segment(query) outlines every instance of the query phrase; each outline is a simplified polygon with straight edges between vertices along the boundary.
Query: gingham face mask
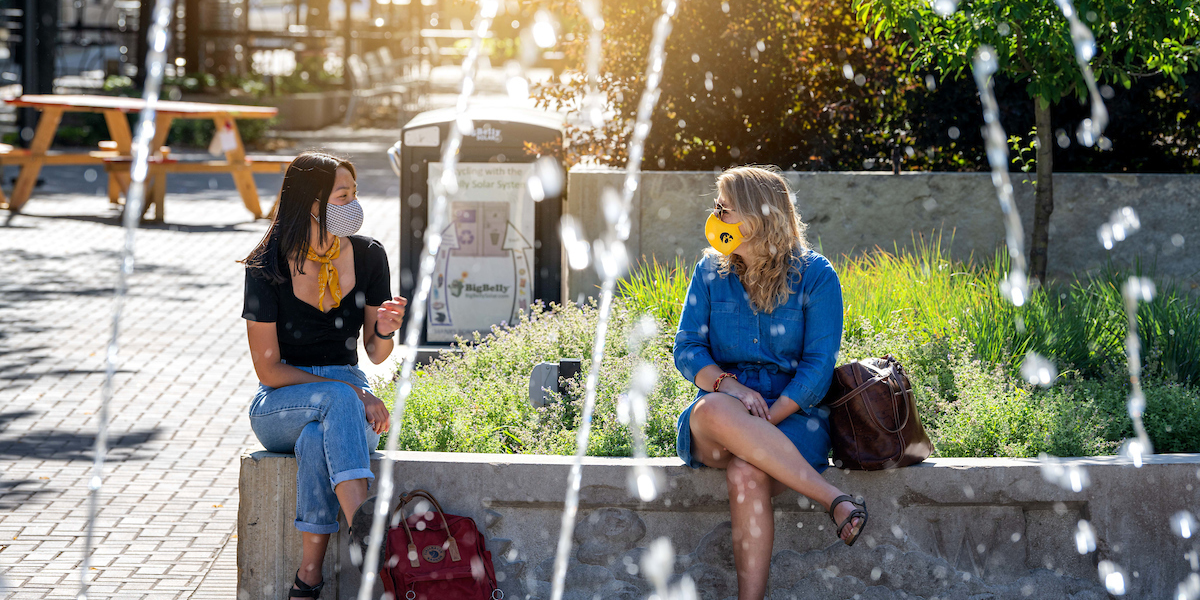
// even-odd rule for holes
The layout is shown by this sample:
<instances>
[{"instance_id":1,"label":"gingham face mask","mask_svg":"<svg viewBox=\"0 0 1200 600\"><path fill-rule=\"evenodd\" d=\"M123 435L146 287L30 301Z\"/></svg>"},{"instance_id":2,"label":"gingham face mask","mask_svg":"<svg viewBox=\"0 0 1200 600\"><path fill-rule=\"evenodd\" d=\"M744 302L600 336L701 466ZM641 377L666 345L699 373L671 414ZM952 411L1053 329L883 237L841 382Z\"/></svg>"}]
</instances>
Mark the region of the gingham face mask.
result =
<instances>
[{"instance_id":1,"label":"gingham face mask","mask_svg":"<svg viewBox=\"0 0 1200 600\"><path fill-rule=\"evenodd\" d=\"M327 204L326 210L327 222L327 231L334 236L343 237L349 236L358 232L364 221L364 214L361 203L356 199L345 205Z\"/></svg>"}]
</instances>

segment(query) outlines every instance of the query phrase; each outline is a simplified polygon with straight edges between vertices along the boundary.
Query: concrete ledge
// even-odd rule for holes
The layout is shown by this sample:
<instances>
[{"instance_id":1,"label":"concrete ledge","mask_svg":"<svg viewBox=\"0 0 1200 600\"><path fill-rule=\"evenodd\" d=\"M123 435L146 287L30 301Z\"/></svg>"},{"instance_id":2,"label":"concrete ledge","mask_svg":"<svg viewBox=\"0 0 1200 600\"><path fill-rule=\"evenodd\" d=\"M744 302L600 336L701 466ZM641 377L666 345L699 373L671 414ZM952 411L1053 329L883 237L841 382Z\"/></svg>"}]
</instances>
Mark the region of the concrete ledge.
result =
<instances>
[{"instance_id":1,"label":"concrete ledge","mask_svg":"<svg viewBox=\"0 0 1200 600\"><path fill-rule=\"evenodd\" d=\"M1069 459L1063 464L1084 469L1091 485L1076 493L1047 481L1037 459L933 459L906 469L876 473L828 471L826 475L839 488L866 497L871 517L863 538L853 549L837 544L826 513L790 490L774 500L775 539L770 598L930 598L1097 599L1107 597L1096 570L1100 560L1111 560L1124 570L1129 598L1173 598L1177 587L1193 570L1185 556L1197 545L1170 532L1170 516L1196 507L1200 455L1155 455L1140 470L1115 457ZM634 459L587 458L585 464L567 599L643 598L653 590L633 569L648 543L664 535L671 540L676 554L675 575L689 574L706 600L736 596L724 471L688 469L677 459L646 459L662 476L662 494L646 504L629 495L626 482ZM394 465L398 490L424 488L434 493L448 512L472 516L486 534L506 598L549 598L549 583L570 464L570 457L397 452ZM242 456L238 535L239 598L277 597L290 582L299 559L299 535L294 528L295 465L293 456L254 451ZM344 535L334 534L338 552L330 552L325 571L328 597L353 599L359 577L349 562ZM1082 518L1095 529L1096 551L1081 556L1076 550L1076 530ZM373 466L377 473L382 455L374 455Z\"/></svg>"}]
</instances>

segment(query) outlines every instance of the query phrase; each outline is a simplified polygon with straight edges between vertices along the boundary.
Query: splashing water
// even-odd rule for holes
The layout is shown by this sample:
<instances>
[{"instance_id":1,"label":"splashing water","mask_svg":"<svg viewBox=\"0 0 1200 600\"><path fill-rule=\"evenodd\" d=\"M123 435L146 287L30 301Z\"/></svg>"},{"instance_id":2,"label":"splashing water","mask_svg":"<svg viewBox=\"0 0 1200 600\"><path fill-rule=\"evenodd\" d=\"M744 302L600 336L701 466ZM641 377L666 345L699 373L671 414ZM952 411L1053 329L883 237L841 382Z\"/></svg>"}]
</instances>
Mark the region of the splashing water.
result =
<instances>
[{"instance_id":1,"label":"splashing water","mask_svg":"<svg viewBox=\"0 0 1200 600\"><path fill-rule=\"evenodd\" d=\"M1108 592L1114 595L1121 596L1126 594L1126 583L1127 579L1121 567L1109 560L1102 560L1098 565L1098 570L1100 578Z\"/></svg>"},{"instance_id":2,"label":"splashing water","mask_svg":"<svg viewBox=\"0 0 1200 600\"><path fill-rule=\"evenodd\" d=\"M1171 527L1173 532L1180 537L1184 539L1190 539L1197 531L1197 522L1194 516L1189 511L1183 510L1174 514L1171 519Z\"/></svg>"},{"instance_id":3,"label":"splashing water","mask_svg":"<svg viewBox=\"0 0 1200 600\"><path fill-rule=\"evenodd\" d=\"M587 70L588 84L583 106L585 119L593 127L600 128L604 123L604 114L603 99L598 89L599 83L599 69L602 56L602 32L605 25L599 9L599 0L579 0L580 8L588 23L590 31L587 58Z\"/></svg>"},{"instance_id":4,"label":"splashing water","mask_svg":"<svg viewBox=\"0 0 1200 600\"><path fill-rule=\"evenodd\" d=\"M1036 352L1031 350L1026 355L1022 363L1021 370L1022 377L1033 384L1045 387L1051 386L1056 378L1058 373L1057 368L1054 363L1047 358Z\"/></svg>"},{"instance_id":5,"label":"splashing water","mask_svg":"<svg viewBox=\"0 0 1200 600\"><path fill-rule=\"evenodd\" d=\"M658 382L658 372L654 365L639 361L631 378L628 392L618 397L618 421L629 427L632 439L633 459L643 459L647 457L644 429L648 414L647 398ZM643 502L649 502L657 498L659 485L658 472L639 461L630 471L629 482L630 491ZM658 333L657 325L651 316L643 315L631 332L629 338L629 352L637 357L646 343L652 340Z\"/></svg>"},{"instance_id":6,"label":"splashing water","mask_svg":"<svg viewBox=\"0 0 1200 600\"><path fill-rule=\"evenodd\" d=\"M1075 537L1076 549L1079 555L1084 555L1096 550L1096 538L1094 530L1088 521L1082 519L1078 521Z\"/></svg>"},{"instance_id":7,"label":"splashing water","mask_svg":"<svg viewBox=\"0 0 1200 600\"><path fill-rule=\"evenodd\" d=\"M103 471L107 447L109 408L113 395L113 381L118 364L120 323L128 287L128 277L132 275L135 263L135 235L141 217L145 199L145 182L152 150L152 141L156 134L156 108L159 101L169 38L169 27L174 8L173 0L159 0L155 3L147 34L150 45L146 58L146 74L143 95L145 106L140 114L132 149L131 180L122 222L125 235L115 289L111 333L105 354L105 379L103 384L101 404L98 414L98 430L94 448L93 474L89 481L89 500L87 526L80 570L80 589L76 599L83 600L88 598L91 555L100 496L103 486Z\"/></svg>"},{"instance_id":8,"label":"splashing water","mask_svg":"<svg viewBox=\"0 0 1200 600\"><path fill-rule=\"evenodd\" d=\"M662 15L655 21L649 53L645 87L639 102L636 119L628 149L628 159L622 194L619 205L612 199L616 194L605 194L604 207L607 230L593 245L597 270L602 278L596 333L586 385L586 393L576 440L577 446L570 474L554 568L551 600L561 600L564 592L566 572L577 512L583 457L586 453L599 376L616 278L625 267L628 259L624 243L629 235L632 198L640 180L645 140L650 131L652 115L658 100L665 61L665 42L671 30L671 21L678 8L677 0L662 0Z\"/></svg>"},{"instance_id":9,"label":"splashing water","mask_svg":"<svg viewBox=\"0 0 1200 600\"><path fill-rule=\"evenodd\" d=\"M1176 593L1175 600L1197 600L1200 596L1200 574L1195 573L1191 573L1184 581L1179 583Z\"/></svg>"},{"instance_id":10,"label":"splashing water","mask_svg":"<svg viewBox=\"0 0 1200 600\"><path fill-rule=\"evenodd\" d=\"M1110 143L1101 136L1108 123L1108 113L1089 63L1095 54L1095 40L1089 28L1081 22L1071 0L1055 0L1057 4L1069 23L1071 35L1075 50L1075 56L1089 92L1092 118L1083 120L1077 132L1077 140L1088 148L1100 142L1102 150Z\"/></svg>"},{"instance_id":11,"label":"splashing water","mask_svg":"<svg viewBox=\"0 0 1200 600\"><path fill-rule=\"evenodd\" d=\"M1132 233L1140 229L1140 220L1132 207L1124 207L1113 212L1108 222L1099 228L1097 234L1100 241L1106 250L1111 250L1117 242L1123 241Z\"/></svg>"},{"instance_id":12,"label":"splashing water","mask_svg":"<svg viewBox=\"0 0 1200 600\"><path fill-rule=\"evenodd\" d=\"M535 163L534 169L526 183L526 188L534 201L539 202L548 197L557 197L561 195L563 184L563 173L558 161L550 157L541 157Z\"/></svg>"},{"instance_id":13,"label":"splashing water","mask_svg":"<svg viewBox=\"0 0 1200 600\"><path fill-rule=\"evenodd\" d=\"M409 305L409 313L404 345L401 349L402 364L396 386L394 406L390 419L391 430L397 432L404 413L406 400L412 390L412 379L421 329L424 322L435 262L447 220L447 208L451 198L459 192L457 173L458 156L464 135L474 131L473 125L466 115L472 93L483 40L486 36L499 9L498 0L480 0L470 49L463 61L461 71L461 86L456 105L456 119L449 125L449 135L442 149L441 161L443 166L443 175L432 183L433 201L430 206L415 294ZM393 493L392 455L396 451L399 435L389 435L383 460L381 464L377 498L386 500L376 502L363 569L363 578L357 600L370 600L377 578L379 550L384 536L384 521L389 512Z\"/></svg>"},{"instance_id":14,"label":"splashing water","mask_svg":"<svg viewBox=\"0 0 1200 600\"><path fill-rule=\"evenodd\" d=\"M1022 306L1029 297L1029 288L1024 250L1024 238L1023 229L1013 196L1013 188L1009 175L1009 154L1006 134L1000 122L1000 114L993 88L993 76L999 69L995 50L985 44L978 49L973 64L973 71L984 112L985 125L983 129L983 136L986 142L987 155L992 171L992 180L1005 218L1006 242L1011 260L1011 272L1000 285L1000 292L1016 306Z\"/></svg>"},{"instance_id":15,"label":"splashing water","mask_svg":"<svg viewBox=\"0 0 1200 600\"><path fill-rule=\"evenodd\" d=\"M562 242L566 251L570 268L574 270L583 270L590 264L590 245L583 235L582 227L577 219L570 215L563 215L560 221L560 231Z\"/></svg>"},{"instance_id":16,"label":"splashing water","mask_svg":"<svg viewBox=\"0 0 1200 600\"><path fill-rule=\"evenodd\" d=\"M1090 478L1084 468L1047 454L1041 453L1038 458L1042 473L1044 479L1063 488L1077 493L1090 486Z\"/></svg>"},{"instance_id":17,"label":"splashing water","mask_svg":"<svg viewBox=\"0 0 1200 600\"><path fill-rule=\"evenodd\" d=\"M1153 299L1155 292L1154 282L1146 278L1130 277L1122 288L1127 319L1126 351L1131 390L1127 404L1128 412L1133 423L1136 437L1123 445L1121 455L1131 460L1135 467L1140 468L1144 463L1145 456L1153 453L1153 447L1143 424L1143 414L1146 400L1140 385L1141 362L1140 357L1141 344L1137 332L1137 306L1139 301L1149 301Z\"/></svg>"}]
</instances>

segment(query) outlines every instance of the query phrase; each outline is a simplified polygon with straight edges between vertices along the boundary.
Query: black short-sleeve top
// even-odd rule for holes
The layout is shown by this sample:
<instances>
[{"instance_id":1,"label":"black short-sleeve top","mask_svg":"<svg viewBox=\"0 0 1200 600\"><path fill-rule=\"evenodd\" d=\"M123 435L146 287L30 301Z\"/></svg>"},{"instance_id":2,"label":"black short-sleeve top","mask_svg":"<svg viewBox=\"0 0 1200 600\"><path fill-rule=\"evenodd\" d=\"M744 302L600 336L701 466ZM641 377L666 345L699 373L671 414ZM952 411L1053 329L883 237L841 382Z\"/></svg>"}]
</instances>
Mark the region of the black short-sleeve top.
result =
<instances>
[{"instance_id":1,"label":"black short-sleeve top","mask_svg":"<svg viewBox=\"0 0 1200 600\"><path fill-rule=\"evenodd\" d=\"M340 305L326 313L296 297L293 292L290 270L286 269L288 279L276 285L259 275L255 269L246 268L243 318L251 321L276 323L281 359L292 366L356 365L358 361L357 348L358 335L364 324L366 306L378 306L391 298L389 269L385 250L377 240L363 236L349 236L354 254L355 286L344 293Z\"/></svg>"}]
</instances>

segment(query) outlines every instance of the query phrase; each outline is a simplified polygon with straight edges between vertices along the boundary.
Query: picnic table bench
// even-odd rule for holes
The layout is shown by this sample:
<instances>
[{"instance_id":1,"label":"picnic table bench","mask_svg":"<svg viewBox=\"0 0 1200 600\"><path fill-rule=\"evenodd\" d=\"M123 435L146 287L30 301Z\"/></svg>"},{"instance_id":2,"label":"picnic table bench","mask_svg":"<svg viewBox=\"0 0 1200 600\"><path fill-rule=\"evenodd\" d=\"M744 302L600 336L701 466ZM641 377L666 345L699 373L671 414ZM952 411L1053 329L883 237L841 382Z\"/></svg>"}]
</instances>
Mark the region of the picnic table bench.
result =
<instances>
[{"instance_id":1,"label":"picnic table bench","mask_svg":"<svg viewBox=\"0 0 1200 600\"><path fill-rule=\"evenodd\" d=\"M95 164L103 167L109 175L109 201L117 202L119 193L128 190L132 160L132 132L125 114L146 109L146 102L140 98L88 95L25 95L5 101L11 105L38 109L43 113L28 149L0 146L0 164L20 165L20 173L8 200L0 190L0 208L7 208L11 214L17 214L29 199L42 166ZM156 131L150 147L157 149L151 158L147 182L146 210L155 205L155 220L162 221L164 213L165 178L166 173L230 173L246 208L257 218L264 217L253 177L254 172L282 172L293 157L248 156L234 119L268 119L278 114L275 107L234 105L177 101L160 101L155 104ZM193 161L171 160L164 143L174 119L212 119L225 154L225 160ZM101 144L100 150L88 152L56 152L48 150L65 112L85 112L102 113L112 140Z\"/></svg>"}]
</instances>

